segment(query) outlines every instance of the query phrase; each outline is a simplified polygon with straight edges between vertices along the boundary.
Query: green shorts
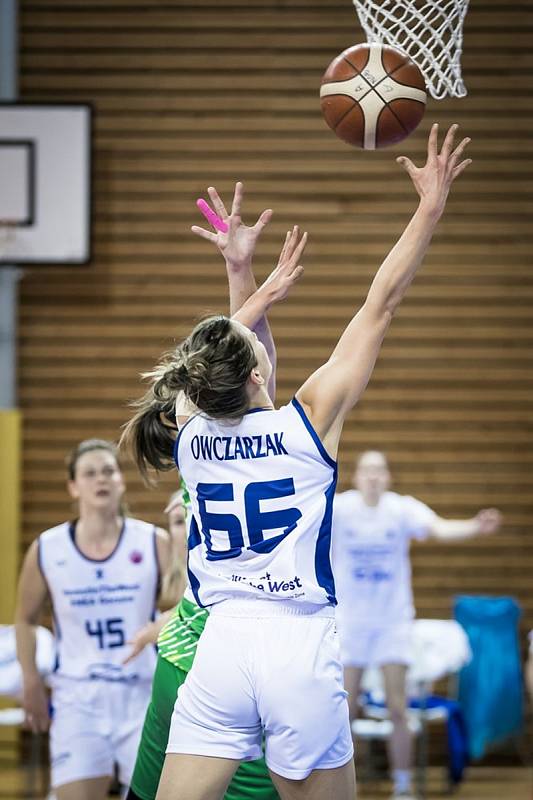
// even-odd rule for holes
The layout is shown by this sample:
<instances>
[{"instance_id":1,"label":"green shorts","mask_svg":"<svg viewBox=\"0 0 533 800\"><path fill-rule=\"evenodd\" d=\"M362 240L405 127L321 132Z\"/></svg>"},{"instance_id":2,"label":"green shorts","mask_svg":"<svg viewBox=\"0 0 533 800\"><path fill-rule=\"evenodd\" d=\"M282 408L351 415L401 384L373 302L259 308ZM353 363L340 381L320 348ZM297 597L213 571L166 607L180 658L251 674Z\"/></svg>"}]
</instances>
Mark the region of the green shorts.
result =
<instances>
[{"instance_id":1,"label":"green shorts","mask_svg":"<svg viewBox=\"0 0 533 800\"><path fill-rule=\"evenodd\" d=\"M187 672L159 656L153 681L151 701L147 711L133 776L131 786L136 795L143 800L155 800L164 760L172 714L178 690L185 680ZM224 796L224 800L279 800L279 796L272 784L264 758L250 762L245 762L239 766Z\"/></svg>"}]
</instances>

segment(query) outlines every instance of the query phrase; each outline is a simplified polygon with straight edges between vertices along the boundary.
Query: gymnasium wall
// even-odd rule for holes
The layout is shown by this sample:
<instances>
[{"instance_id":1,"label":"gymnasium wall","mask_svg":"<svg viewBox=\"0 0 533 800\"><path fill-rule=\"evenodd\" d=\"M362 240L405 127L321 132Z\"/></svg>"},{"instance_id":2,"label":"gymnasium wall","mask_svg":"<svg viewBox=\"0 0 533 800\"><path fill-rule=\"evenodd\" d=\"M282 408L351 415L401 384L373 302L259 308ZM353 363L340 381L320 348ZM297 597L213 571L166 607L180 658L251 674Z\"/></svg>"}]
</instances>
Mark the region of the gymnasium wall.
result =
<instances>
[{"instance_id":1,"label":"gymnasium wall","mask_svg":"<svg viewBox=\"0 0 533 800\"><path fill-rule=\"evenodd\" d=\"M196 0L188 3L177 0L21 0L21 97L28 102L90 102L94 109L94 258L89 267L26 269L20 290L20 402L24 416L23 547L39 532L71 514L64 484L63 456L79 439L95 436L115 438L128 415L125 403L140 393L139 375L203 312L227 309L224 266L211 247L188 232L199 219L194 202L213 183L228 200L236 178L245 181L245 221L253 221L262 209L272 205L276 214L257 251L257 274L263 277L275 262L284 233L295 221L310 231L305 277L290 299L270 315L279 350L279 402L287 401L306 376L326 359L344 325L361 302L374 272L416 206L409 180L393 160L399 153L420 159L430 122L458 123L472 139L473 165L456 186L424 267L396 317L364 399L347 421L340 456L340 486L347 489L354 455L368 447L385 449L391 459L397 491L417 495L443 516L470 516L483 506L497 505L506 516L501 535L451 546L429 543L413 547L416 602L420 616L448 616L454 593L514 594L524 608L523 630L533 627L533 560L531 476L533 431L531 410L533 321L531 311L531 136L532 8L517 0L472 0L466 23L463 62L468 98L430 103L421 128L399 148L374 153L353 150L336 139L321 119L317 88L329 60L362 37L350 0ZM175 475L166 475L158 490L146 490L128 465L129 502L135 514L162 524L166 496L175 484Z\"/></svg>"}]
</instances>

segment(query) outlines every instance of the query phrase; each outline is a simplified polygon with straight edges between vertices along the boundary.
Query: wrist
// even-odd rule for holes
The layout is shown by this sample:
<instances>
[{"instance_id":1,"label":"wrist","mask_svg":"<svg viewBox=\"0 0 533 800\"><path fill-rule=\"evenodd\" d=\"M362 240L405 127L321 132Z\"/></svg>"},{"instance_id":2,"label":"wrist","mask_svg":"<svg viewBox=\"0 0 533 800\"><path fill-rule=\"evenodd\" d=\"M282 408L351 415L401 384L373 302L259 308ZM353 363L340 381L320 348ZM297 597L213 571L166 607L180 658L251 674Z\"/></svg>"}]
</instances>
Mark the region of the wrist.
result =
<instances>
[{"instance_id":1,"label":"wrist","mask_svg":"<svg viewBox=\"0 0 533 800\"><path fill-rule=\"evenodd\" d=\"M241 272L247 270L251 270L252 262L252 258L251 256L241 259L237 259L229 257L224 256L227 272Z\"/></svg>"},{"instance_id":2,"label":"wrist","mask_svg":"<svg viewBox=\"0 0 533 800\"><path fill-rule=\"evenodd\" d=\"M444 211L445 205L445 201L439 204L437 204L427 198L421 197L419 201L418 212L425 217L430 224L436 225Z\"/></svg>"},{"instance_id":3,"label":"wrist","mask_svg":"<svg viewBox=\"0 0 533 800\"><path fill-rule=\"evenodd\" d=\"M23 687L26 689L32 688L42 683L42 679L36 667L34 668L27 668L22 671L22 677Z\"/></svg>"}]
</instances>

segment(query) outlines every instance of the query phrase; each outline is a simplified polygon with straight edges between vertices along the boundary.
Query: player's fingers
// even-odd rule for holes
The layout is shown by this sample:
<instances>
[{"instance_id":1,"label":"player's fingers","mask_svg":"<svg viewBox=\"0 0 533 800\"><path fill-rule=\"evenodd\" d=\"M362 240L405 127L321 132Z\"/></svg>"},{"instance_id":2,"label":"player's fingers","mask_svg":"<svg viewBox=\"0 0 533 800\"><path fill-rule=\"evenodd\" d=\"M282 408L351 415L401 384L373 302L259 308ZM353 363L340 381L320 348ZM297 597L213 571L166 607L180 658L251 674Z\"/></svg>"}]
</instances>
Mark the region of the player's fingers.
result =
<instances>
[{"instance_id":1,"label":"player's fingers","mask_svg":"<svg viewBox=\"0 0 533 800\"><path fill-rule=\"evenodd\" d=\"M280 263L286 266L294 266L294 256L298 242L299 232L299 226L295 225L288 233L288 237L284 246L284 255L282 261L280 258Z\"/></svg>"},{"instance_id":2,"label":"player's fingers","mask_svg":"<svg viewBox=\"0 0 533 800\"><path fill-rule=\"evenodd\" d=\"M454 179L458 176L472 163L472 159L466 159L463 161L453 169L452 174L452 178Z\"/></svg>"},{"instance_id":3,"label":"player's fingers","mask_svg":"<svg viewBox=\"0 0 533 800\"><path fill-rule=\"evenodd\" d=\"M267 224L270 222L273 213L272 209L267 209L262 212L257 221L253 227L253 230L259 235Z\"/></svg>"},{"instance_id":4,"label":"player's fingers","mask_svg":"<svg viewBox=\"0 0 533 800\"><path fill-rule=\"evenodd\" d=\"M297 265L290 277L292 282L295 282L301 278L305 271L303 266L301 265Z\"/></svg>"},{"instance_id":5,"label":"player's fingers","mask_svg":"<svg viewBox=\"0 0 533 800\"><path fill-rule=\"evenodd\" d=\"M433 123L428 139L428 146L427 151L428 161L433 161L437 158L438 150L438 123Z\"/></svg>"},{"instance_id":6,"label":"player's fingers","mask_svg":"<svg viewBox=\"0 0 533 800\"><path fill-rule=\"evenodd\" d=\"M456 132L458 128L458 124L451 125L446 134L441 150L441 158L445 161L447 161L450 155L453 145L454 137Z\"/></svg>"},{"instance_id":7,"label":"player's fingers","mask_svg":"<svg viewBox=\"0 0 533 800\"><path fill-rule=\"evenodd\" d=\"M287 254L288 244L291 234L291 231L288 231L285 237L285 238L280 254L278 261L278 265L282 263L283 263L286 258Z\"/></svg>"},{"instance_id":8,"label":"player's fingers","mask_svg":"<svg viewBox=\"0 0 533 800\"><path fill-rule=\"evenodd\" d=\"M231 216L235 215L240 216L241 212L243 193L244 190L242 182L238 181L235 186L235 188L231 211Z\"/></svg>"},{"instance_id":9,"label":"player's fingers","mask_svg":"<svg viewBox=\"0 0 533 800\"><path fill-rule=\"evenodd\" d=\"M217 234L207 230L195 225L191 226L191 231L195 234L211 242L216 243L217 241Z\"/></svg>"},{"instance_id":10,"label":"player's fingers","mask_svg":"<svg viewBox=\"0 0 533 800\"><path fill-rule=\"evenodd\" d=\"M451 155L449 162L453 167L462 155L465 149L471 140L469 137L465 137L455 149Z\"/></svg>"},{"instance_id":11,"label":"player's fingers","mask_svg":"<svg viewBox=\"0 0 533 800\"><path fill-rule=\"evenodd\" d=\"M307 243L308 237L307 232L304 232L299 242L295 248L291 256L291 262L297 265L305 249Z\"/></svg>"},{"instance_id":12,"label":"player's fingers","mask_svg":"<svg viewBox=\"0 0 533 800\"><path fill-rule=\"evenodd\" d=\"M410 159L404 156L399 156L396 160L398 164L404 168L407 173L411 176L413 176L417 170L416 166L413 163Z\"/></svg>"},{"instance_id":13,"label":"player's fingers","mask_svg":"<svg viewBox=\"0 0 533 800\"><path fill-rule=\"evenodd\" d=\"M215 211L218 216L222 219L226 219L228 215L226 208L215 187L210 186L207 190Z\"/></svg>"},{"instance_id":14,"label":"player's fingers","mask_svg":"<svg viewBox=\"0 0 533 800\"><path fill-rule=\"evenodd\" d=\"M291 231L290 230L290 235L288 245L288 251L289 258L293 254L297 246L300 233L300 229L298 225L294 225Z\"/></svg>"}]
</instances>

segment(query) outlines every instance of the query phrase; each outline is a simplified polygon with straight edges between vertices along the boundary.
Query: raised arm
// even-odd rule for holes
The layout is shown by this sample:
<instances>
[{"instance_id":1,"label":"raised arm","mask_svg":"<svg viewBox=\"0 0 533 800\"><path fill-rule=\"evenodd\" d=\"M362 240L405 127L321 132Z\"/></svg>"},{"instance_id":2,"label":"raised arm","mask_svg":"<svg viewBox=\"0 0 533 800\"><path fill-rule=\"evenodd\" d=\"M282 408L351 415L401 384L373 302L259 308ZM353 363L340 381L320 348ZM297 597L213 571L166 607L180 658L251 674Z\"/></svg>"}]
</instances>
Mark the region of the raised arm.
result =
<instances>
[{"instance_id":1,"label":"raised arm","mask_svg":"<svg viewBox=\"0 0 533 800\"><path fill-rule=\"evenodd\" d=\"M217 246L225 260L229 286L230 316L234 315L257 289L256 283L252 268L252 261L258 238L272 217L272 209L263 211L253 226L246 226L242 221L241 214L243 194L243 183L236 182L230 215L228 214L225 205L214 187L209 187L207 191L215 212L228 226L227 233L210 231L196 225L191 228L193 232ZM258 338L266 349L273 368L269 388L270 396L273 402L275 398L276 351L272 333L266 316L262 315L257 321L253 328Z\"/></svg>"},{"instance_id":2,"label":"raised arm","mask_svg":"<svg viewBox=\"0 0 533 800\"><path fill-rule=\"evenodd\" d=\"M470 140L466 138L453 150L453 140L458 125L452 126L447 133L440 154L438 150L438 127L435 123L430 131L426 164L419 169L406 157L396 159L407 171L419 196L419 205L402 235L379 269L372 283L364 304L345 329L328 362L311 375L297 394L319 436L330 453L336 455L340 435L345 417L358 401L371 376L385 335L395 312L422 262L437 224L443 212L452 181L469 165L470 160L461 160L464 149Z\"/></svg>"}]
</instances>

